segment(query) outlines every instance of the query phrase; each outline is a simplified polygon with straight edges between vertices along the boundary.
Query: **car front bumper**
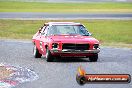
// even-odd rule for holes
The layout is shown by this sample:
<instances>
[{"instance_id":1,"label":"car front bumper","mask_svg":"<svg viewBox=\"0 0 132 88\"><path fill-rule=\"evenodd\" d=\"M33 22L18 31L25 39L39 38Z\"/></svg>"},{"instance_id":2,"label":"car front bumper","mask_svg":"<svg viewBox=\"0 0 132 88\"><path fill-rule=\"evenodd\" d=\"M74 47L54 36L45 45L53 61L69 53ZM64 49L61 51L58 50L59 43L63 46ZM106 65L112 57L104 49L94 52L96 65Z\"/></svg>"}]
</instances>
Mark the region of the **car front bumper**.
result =
<instances>
[{"instance_id":1,"label":"car front bumper","mask_svg":"<svg viewBox=\"0 0 132 88\"><path fill-rule=\"evenodd\" d=\"M101 52L100 51L99 47L98 49L88 50L78 50L64 49L63 50L53 49L52 48L51 53L61 53L59 54L63 53L66 54L70 53L71 55L71 53L82 54L93 54Z\"/></svg>"}]
</instances>

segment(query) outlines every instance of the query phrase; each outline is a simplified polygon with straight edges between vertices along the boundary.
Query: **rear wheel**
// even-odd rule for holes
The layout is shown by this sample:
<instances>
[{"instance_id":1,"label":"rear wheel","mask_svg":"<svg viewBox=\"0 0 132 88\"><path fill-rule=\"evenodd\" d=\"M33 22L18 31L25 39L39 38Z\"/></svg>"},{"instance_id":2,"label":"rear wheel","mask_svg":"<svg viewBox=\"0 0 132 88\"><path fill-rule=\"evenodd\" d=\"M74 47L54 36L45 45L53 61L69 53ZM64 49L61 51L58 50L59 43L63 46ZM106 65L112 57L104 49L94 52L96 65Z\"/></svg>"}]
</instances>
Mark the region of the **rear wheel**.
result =
<instances>
[{"instance_id":1,"label":"rear wheel","mask_svg":"<svg viewBox=\"0 0 132 88\"><path fill-rule=\"evenodd\" d=\"M89 57L90 62L97 62L98 58L98 54L96 54Z\"/></svg>"},{"instance_id":2,"label":"rear wheel","mask_svg":"<svg viewBox=\"0 0 132 88\"><path fill-rule=\"evenodd\" d=\"M46 58L47 62L52 62L53 60L53 58L49 49L48 48L47 46L46 53Z\"/></svg>"},{"instance_id":3,"label":"rear wheel","mask_svg":"<svg viewBox=\"0 0 132 88\"><path fill-rule=\"evenodd\" d=\"M41 58L42 54L40 54L36 46L34 44L33 53L35 58Z\"/></svg>"}]
</instances>

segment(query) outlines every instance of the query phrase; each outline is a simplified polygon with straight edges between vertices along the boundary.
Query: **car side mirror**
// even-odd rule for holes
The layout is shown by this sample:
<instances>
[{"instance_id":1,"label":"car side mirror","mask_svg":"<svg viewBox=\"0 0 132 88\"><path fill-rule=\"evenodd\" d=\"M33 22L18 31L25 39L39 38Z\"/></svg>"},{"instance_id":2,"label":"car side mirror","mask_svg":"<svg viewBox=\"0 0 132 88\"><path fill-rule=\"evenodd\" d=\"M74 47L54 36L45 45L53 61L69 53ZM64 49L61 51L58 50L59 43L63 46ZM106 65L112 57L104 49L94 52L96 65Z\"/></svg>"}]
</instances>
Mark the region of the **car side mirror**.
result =
<instances>
[{"instance_id":1,"label":"car side mirror","mask_svg":"<svg viewBox=\"0 0 132 88\"><path fill-rule=\"evenodd\" d=\"M40 34L44 36L46 34L44 32Z\"/></svg>"},{"instance_id":2,"label":"car side mirror","mask_svg":"<svg viewBox=\"0 0 132 88\"><path fill-rule=\"evenodd\" d=\"M94 34L90 33L89 32L89 36L92 36Z\"/></svg>"}]
</instances>

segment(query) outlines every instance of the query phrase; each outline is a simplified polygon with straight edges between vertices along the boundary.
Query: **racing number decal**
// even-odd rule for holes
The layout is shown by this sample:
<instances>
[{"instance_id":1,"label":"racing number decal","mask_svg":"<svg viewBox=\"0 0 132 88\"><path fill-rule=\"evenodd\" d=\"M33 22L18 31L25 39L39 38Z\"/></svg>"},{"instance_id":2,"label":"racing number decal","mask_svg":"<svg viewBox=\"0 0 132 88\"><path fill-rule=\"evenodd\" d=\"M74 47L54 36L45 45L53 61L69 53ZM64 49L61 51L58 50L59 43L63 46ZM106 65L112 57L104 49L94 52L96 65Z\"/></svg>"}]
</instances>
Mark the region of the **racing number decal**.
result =
<instances>
[{"instance_id":1,"label":"racing number decal","mask_svg":"<svg viewBox=\"0 0 132 88\"><path fill-rule=\"evenodd\" d=\"M40 43L40 48L43 52L42 42L41 40Z\"/></svg>"}]
</instances>

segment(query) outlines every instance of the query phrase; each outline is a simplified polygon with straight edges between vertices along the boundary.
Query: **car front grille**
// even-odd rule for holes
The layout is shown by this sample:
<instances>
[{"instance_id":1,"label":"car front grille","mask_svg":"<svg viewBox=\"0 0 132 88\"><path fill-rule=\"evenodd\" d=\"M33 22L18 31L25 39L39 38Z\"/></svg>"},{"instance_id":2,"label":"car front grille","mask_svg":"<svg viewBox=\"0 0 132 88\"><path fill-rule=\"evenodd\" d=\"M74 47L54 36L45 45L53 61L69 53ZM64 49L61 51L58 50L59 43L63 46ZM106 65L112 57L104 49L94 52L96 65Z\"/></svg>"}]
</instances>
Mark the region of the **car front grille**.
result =
<instances>
[{"instance_id":1,"label":"car front grille","mask_svg":"<svg viewBox=\"0 0 132 88\"><path fill-rule=\"evenodd\" d=\"M66 49L79 50L88 50L89 48L89 44L77 44L67 43L62 45L62 49Z\"/></svg>"}]
</instances>

